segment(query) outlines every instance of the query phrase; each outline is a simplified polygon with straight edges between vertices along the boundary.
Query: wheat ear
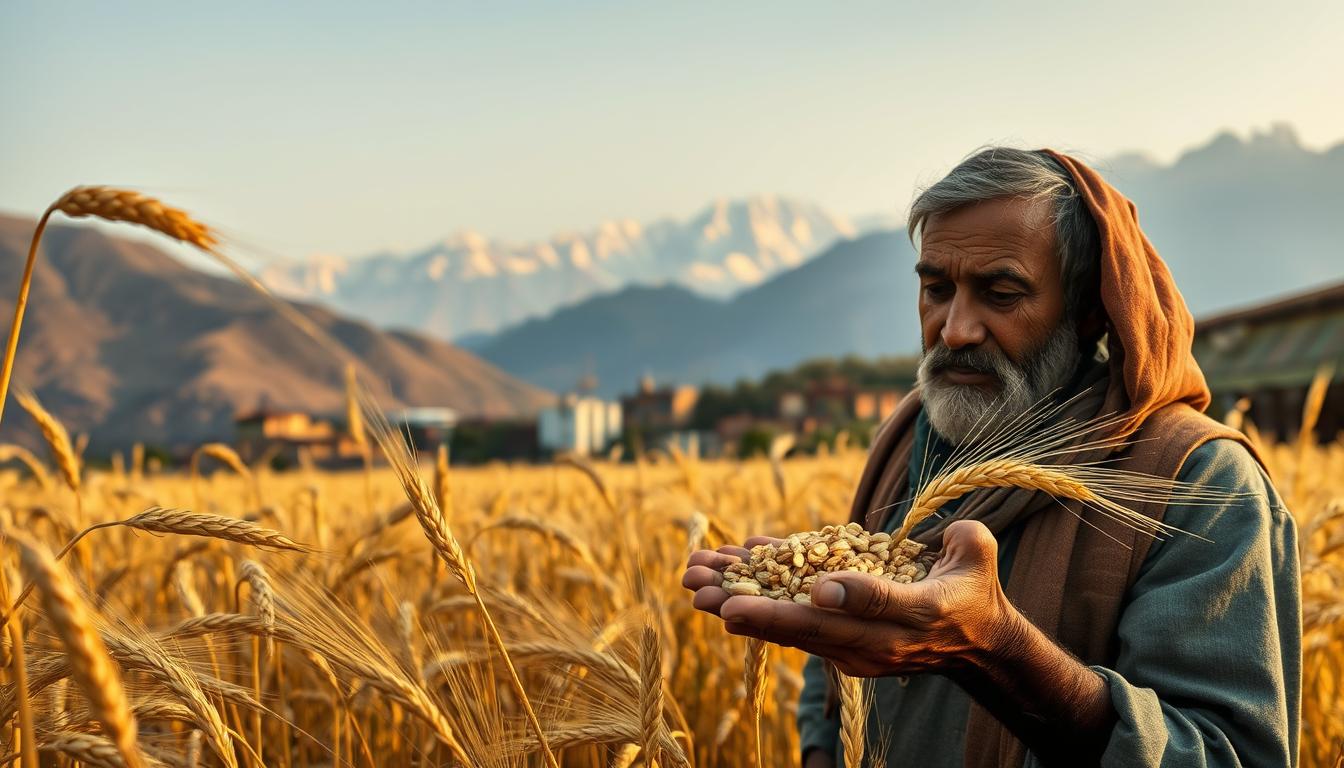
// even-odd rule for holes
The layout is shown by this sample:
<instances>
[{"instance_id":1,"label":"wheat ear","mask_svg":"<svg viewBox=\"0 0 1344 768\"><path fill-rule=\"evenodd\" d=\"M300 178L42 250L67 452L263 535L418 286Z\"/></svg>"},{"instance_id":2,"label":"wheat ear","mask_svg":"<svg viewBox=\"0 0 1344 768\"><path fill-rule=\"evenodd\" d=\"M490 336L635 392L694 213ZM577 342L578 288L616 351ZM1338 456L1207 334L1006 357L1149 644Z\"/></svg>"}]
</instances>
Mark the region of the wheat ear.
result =
<instances>
[{"instance_id":1,"label":"wheat ear","mask_svg":"<svg viewBox=\"0 0 1344 768\"><path fill-rule=\"evenodd\" d=\"M33 454L21 446L10 444L0 445L0 462L16 460L25 465L33 476L35 480L43 491L49 490L51 486L50 477L41 463Z\"/></svg>"},{"instance_id":2,"label":"wheat ear","mask_svg":"<svg viewBox=\"0 0 1344 768\"><path fill-rule=\"evenodd\" d=\"M280 532L242 520L169 508L153 507L126 520L100 523L87 527L74 536L55 556L59 560L89 534L103 528L122 526L155 533L198 536L225 540L256 547L310 553L310 547L293 541ZM21 605L33 588L30 582L11 606L6 606L11 612ZM0 620L7 619L8 611Z\"/></svg>"},{"instance_id":3,"label":"wheat ear","mask_svg":"<svg viewBox=\"0 0 1344 768\"><path fill-rule=\"evenodd\" d=\"M136 720L123 688L120 675L95 627L87 608L64 570L44 547L25 538L15 537L21 548L23 565L40 593L43 607L52 626L64 644L71 663L71 675L88 700L91 714L99 721L108 740L116 749L127 768L144 768L146 762L137 744Z\"/></svg>"},{"instance_id":4,"label":"wheat ear","mask_svg":"<svg viewBox=\"0 0 1344 768\"><path fill-rule=\"evenodd\" d=\"M840 738L843 748L845 768L862 768L865 747L865 729L868 712L868 701L864 694L863 680L839 673L839 688L841 707L841 725Z\"/></svg>"},{"instance_id":5,"label":"wheat ear","mask_svg":"<svg viewBox=\"0 0 1344 768\"><path fill-rule=\"evenodd\" d=\"M0 628L8 633L10 641L9 660L12 681L11 685L18 703L17 738L12 739L20 750L22 768L37 768L38 762L34 734L34 721L31 703L26 659L24 631L20 614L15 611L0 619ZM8 564L0 558L0 604L7 608L10 600ZM0 718L0 723L8 722L8 716ZM9 761L0 761L7 765Z\"/></svg>"},{"instance_id":6,"label":"wheat ear","mask_svg":"<svg viewBox=\"0 0 1344 768\"><path fill-rule=\"evenodd\" d=\"M768 647L765 641L749 637L746 644L745 669L746 700L751 712L756 764L757 768L763 768L763 747L761 737L761 720L766 691Z\"/></svg>"},{"instance_id":7,"label":"wheat ear","mask_svg":"<svg viewBox=\"0 0 1344 768\"><path fill-rule=\"evenodd\" d=\"M0 377L0 418L7 398L22 323L30 290L32 275L41 238L52 213L60 212L72 218L92 216L109 220L139 224L160 232L174 239L194 245L203 250L212 251L218 240L212 230L196 221L184 212L134 191L97 186L73 188L51 205L40 218L33 234L22 277Z\"/></svg>"},{"instance_id":8,"label":"wheat ear","mask_svg":"<svg viewBox=\"0 0 1344 768\"><path fill-rule=\"evenodd\" d=\"M1149 519L1100 496L1075 476L1068 466L1046 466L1010 458L1002 458L963 466L934 478L919 491L900 529L893 537L893 541L901 541L907 538L916 525L926 519L947 503L977 489L996 487L1014 487L1042 491L1056 498L1074 499L1127 519L1140 518L1134 522Z\"/></svg>"},{"instance_id":9,"label":"wheat ear","mask_svg":"<svg viewBox=\"0 0 1344 768\"><path fill-rule=\"evenodd\" d=\"M125 768L129 765L115 743L109 739L95 734L75 732L59 732L49 736L39 748L41 752L54 753L67 757L81 764L98 768ZM159 761L146 759L140 765L153 766L163 765Z\"/></svg>"},{"instance_id":10,"label":"wheat ear","mask_svg":"<svg viewBox=\"0 0 1344 768\"><path fill-rule=\"evenodd\" d=\"M663 725L663 683L661 663L661 655L657 630L652 626L647 625L642 628L640 647L640 701L642 749L644 757L643 762L649 768L656 768L661 758L661 732Z\"/></svg>"},{"instance_id":11,"label":"wheat ear","mask_svg":"<svg viewBox=\"0 0 1344 768\"><path fill-rule=\"evenodd\" d=\"M442 510L435 501L434 496L417 470L411 449L405 442L394 436L392 428L367 391L361 388L357 392L360 404L370 431L392 467L424 533L449 570L475 599L488 637L499 653L508 673L509 681L523 708L549 768L560 767L511 658L507 647L482 596L471 561L453 532Z\"/></svg>"},{"instance_id":12,"label":"wheat ear","mask_svg":"<svg viewBox=\"0 0 1344 768\"><path fill-rule=\"evenodd\" d=\"M62 423L49 412L32 392L20 389L16 394L16 399L19 404L35 421L49 447L58 469L67 486L74 492L80 491L80 462L71 442L68 432Z\"/></svg>"}]
</instances>

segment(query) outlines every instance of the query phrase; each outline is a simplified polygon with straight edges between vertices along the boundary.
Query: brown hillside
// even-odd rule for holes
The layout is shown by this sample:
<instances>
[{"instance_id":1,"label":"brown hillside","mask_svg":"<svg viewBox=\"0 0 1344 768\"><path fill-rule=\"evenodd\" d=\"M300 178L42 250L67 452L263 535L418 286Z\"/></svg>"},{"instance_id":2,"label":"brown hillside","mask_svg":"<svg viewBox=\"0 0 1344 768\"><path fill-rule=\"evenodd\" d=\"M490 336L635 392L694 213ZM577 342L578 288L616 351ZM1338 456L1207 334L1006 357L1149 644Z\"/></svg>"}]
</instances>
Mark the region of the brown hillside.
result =
<instances>
[{"instance_id":1,"label":"brown hillside","mask_svg":"<svg viewBox=\"0 0 1344 768\"><path fill-rule=\"evenodd\" d=\"M16 365L15 383L32 388L73 433L89 432L94 455L136 440L167 446L231 437L233 415L261 404L337 413L343 408L342 364L326 354L252 290L232 280L194 270L150 244L110 236L90 226L58 224L48 228L36 267ZM294 304L317 325L362 362L361 377L370 384L383 407L448 406L465 416L509 417L534 414L552 395L512 377L451 344L410 334L384 332L317 306ZM6 334L34 221L0 214L0 310ZM13 440L19 431L29 432L29 419L10 403L0 440Z\"/></svg>"}]
</instances>

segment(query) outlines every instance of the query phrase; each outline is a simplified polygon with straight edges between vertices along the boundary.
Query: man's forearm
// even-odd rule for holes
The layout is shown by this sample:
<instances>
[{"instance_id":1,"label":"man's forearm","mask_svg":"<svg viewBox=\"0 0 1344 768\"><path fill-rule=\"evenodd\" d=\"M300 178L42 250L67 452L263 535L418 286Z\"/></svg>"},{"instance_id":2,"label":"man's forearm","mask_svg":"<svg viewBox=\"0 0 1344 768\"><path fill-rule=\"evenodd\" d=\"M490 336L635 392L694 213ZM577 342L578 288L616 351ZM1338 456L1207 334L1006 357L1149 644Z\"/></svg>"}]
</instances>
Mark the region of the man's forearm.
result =
<instances>
[{"instance_id":1,"label":"man's forearm","mask_svg":"<svg viewBox=\"0 0 1344 768\"><path fill-rule=\"evenodd\" d=\"M1045 765L1078 765L1096 764L1105 750L1117 718L1106 681L1055 643L1014 610L994 648L948 675L1017 736Z\"/></svg>"}]
</instances>

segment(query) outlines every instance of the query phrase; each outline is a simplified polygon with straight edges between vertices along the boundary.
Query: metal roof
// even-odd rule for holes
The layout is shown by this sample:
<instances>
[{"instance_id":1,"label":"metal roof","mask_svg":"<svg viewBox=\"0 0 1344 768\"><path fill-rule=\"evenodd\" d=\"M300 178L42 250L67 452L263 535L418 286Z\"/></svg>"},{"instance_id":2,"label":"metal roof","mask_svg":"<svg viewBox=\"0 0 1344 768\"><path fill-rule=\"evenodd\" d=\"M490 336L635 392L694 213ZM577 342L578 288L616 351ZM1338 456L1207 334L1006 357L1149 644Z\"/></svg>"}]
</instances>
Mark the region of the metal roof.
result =
<instances>
[{"instance_id":1,"label":"metal roof","mask_svg":"<svg viewBox=\"0 0 1344 768\"><path fill-rule=\"evenodd\" d=\"M1251 308L1223 314L1197 322L1194 353L1211 388L1217 391L1242 391L1259 388L1295 387L1307 384L1322 365L1334 365L1336 380L1344 379L1344 283Z\"/></svg>"}]
</instances>

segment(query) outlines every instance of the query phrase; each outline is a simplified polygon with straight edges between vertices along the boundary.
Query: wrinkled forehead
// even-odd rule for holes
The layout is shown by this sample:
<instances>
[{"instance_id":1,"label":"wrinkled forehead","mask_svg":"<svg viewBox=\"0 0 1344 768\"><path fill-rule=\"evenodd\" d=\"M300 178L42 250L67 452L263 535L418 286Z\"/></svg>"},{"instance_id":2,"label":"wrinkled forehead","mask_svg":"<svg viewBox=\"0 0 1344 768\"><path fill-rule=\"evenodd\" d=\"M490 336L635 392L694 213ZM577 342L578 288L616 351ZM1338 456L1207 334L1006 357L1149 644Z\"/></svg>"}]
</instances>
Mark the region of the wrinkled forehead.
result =
<instances>
[{"instance_id":1,"label":"wrinkled forehead","mask_svg":"<svg viewBox=\"0 0 1344 768\"><path fill-rule=\"evenodd\" d=\"M967 261L1009 258L1030 267L1044 268L1055 255L1055 233L1052 204L1047 200L1031 201L1014 198L1001 198L958 208L930 216L920 228L920 262L938 263L950 260Z\"/></svg>"}]
</instances>

